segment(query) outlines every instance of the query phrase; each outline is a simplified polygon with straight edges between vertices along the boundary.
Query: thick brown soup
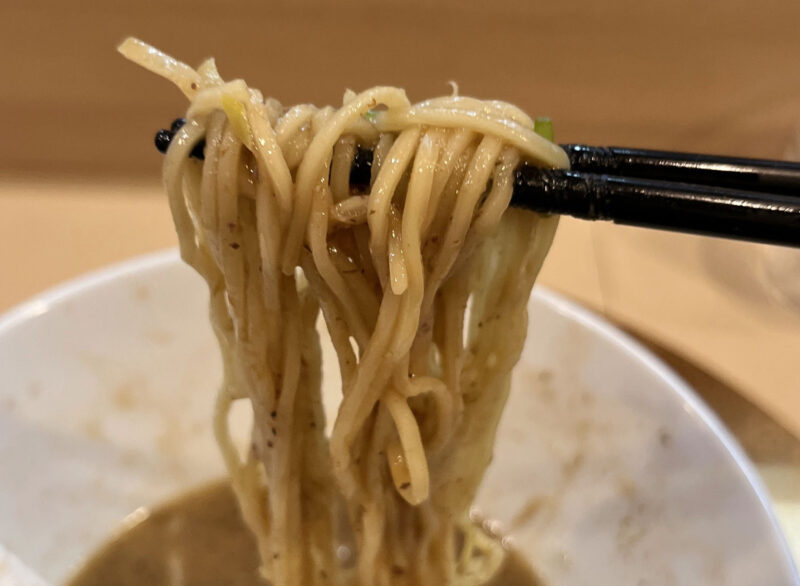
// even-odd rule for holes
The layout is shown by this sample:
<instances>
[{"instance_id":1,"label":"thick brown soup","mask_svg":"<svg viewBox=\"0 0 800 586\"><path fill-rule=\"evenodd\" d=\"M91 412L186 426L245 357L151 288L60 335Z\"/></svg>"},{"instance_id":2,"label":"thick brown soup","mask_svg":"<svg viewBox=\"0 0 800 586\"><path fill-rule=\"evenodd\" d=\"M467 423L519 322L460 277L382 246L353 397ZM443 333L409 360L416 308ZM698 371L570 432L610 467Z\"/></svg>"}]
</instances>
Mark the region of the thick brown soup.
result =
<instances>
[{"instance_id":1,"label":"thick brown soup","mask_svg":"<svg viewBox=\"0 0 800 586\"><path fill-rule=\"evenodd\" d=\"M258 576L258 554L252 538L242 523L235 498L227 483L221 482L189 494L153 512L149 517L102 548L67 586L176 586L255 586L265 583ZM510 552L500 573L493 581L491 586L534 586L541 584L520 557Z\"/></svg>"}]
</instances>

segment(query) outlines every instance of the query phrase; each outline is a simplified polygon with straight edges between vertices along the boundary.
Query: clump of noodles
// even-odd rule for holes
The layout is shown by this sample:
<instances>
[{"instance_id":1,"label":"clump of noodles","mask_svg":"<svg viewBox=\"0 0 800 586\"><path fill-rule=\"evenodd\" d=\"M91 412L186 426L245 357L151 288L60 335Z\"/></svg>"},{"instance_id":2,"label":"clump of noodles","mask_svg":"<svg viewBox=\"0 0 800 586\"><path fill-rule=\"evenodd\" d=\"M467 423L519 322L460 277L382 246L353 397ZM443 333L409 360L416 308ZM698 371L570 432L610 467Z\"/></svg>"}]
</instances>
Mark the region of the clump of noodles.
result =
<instances>
[{"instance_id":1,"label":"clump of noodles","mask_svg":"<svg viewBox=\"0 0 800 586\"><path fill-rule=\"evenodd\" d=\"M490 459L496 427L508 393L510 374L525 342L527 299L552 239L558 219L507 208L512 192L514 170L521 160L546 167L567 167L568 161L562 150L534 132L531 118L506 103L451 96L411 105L402 89L378 86L358 94L348 91L340 108L299 105L287 109L238 80L224 82L211 59L195 70L132 38L119 47L125 56L174 82L190 100L186 123L174 137L164 164L164 178L182 255L208 282L212 320L226 368L215 415L215 430L246 522L258 540L263 574L274 586L341 584L483 584L500 566L503 552L468 521L467 511ZM338 356L344 394L330 437L326 437L320 390L320 348L315 322L320 309ZM254 415L251 450L243 457L235 450L228 427L228 412L235 401L247 401ZM364 193L352 193L348 175L357 146L374 149L371 183ZM191 150L205 139L205 160L190 159Z\"/></svg>"}]
</instances>

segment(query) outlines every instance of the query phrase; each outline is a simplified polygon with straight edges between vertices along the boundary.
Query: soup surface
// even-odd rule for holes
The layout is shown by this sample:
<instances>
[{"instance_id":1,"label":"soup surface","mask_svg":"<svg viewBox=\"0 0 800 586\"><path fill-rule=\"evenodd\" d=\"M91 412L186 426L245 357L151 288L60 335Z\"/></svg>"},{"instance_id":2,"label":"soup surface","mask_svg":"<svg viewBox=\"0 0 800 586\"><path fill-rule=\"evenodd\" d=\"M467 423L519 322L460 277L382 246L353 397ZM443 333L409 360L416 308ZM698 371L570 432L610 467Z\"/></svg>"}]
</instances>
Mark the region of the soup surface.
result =
<instances>
[{"instance_id":1,"label":"soup surface","mask_svg":"<svg viewBox=\"0 0 800 586\"><path fill-rule=\"evenodd\" d=\"M103 547L68 585L71 586L138 586L145 584L152 586L220 586L252 586L266 583L258 575L259 558L253 539L241 521L235 498L227 482L220 482L188 494L154 511L145 519ZM503 566L490 586L536 586L541 584L523 559L510 551Z\"/></svg>"}]
</instances>

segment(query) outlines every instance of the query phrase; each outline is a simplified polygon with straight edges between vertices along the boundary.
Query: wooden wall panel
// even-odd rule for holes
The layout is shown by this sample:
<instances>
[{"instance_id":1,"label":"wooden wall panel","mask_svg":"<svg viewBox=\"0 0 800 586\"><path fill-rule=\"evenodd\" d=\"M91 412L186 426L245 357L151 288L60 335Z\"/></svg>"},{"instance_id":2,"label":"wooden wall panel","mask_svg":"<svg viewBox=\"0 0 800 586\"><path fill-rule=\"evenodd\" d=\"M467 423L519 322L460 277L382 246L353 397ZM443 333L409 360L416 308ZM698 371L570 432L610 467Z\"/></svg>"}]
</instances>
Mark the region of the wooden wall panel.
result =
<instances>
[{"instance_id":1,"label":"wooden wall panel","mask_svg":"<svg viewBox=\"0 0 800 586\"><path fill-rule=\"evenodd\" d=\"M4 2L0 10L0 107L4 136L0 144L0 173L27 176L107 176L156 178L159 158L151 147L152 132L183 110L183 98L167 84L130 65L114 52L115 43L133 33L192 63L214 54L225 77L241 77L285 102L337 103L346 87L360 89L378 83L403 85L414 100L448 92L447 80L457 80L464 94L507 99L533 113L553 116L560 140L658 147L780 157L794 140L800 120L800 33L800 3L795 0L730 0L653 2L576 0L570 2L358 1L321 2L189 0L142 1L36 0L28 2Z\"/></svg>"}]
</instances>

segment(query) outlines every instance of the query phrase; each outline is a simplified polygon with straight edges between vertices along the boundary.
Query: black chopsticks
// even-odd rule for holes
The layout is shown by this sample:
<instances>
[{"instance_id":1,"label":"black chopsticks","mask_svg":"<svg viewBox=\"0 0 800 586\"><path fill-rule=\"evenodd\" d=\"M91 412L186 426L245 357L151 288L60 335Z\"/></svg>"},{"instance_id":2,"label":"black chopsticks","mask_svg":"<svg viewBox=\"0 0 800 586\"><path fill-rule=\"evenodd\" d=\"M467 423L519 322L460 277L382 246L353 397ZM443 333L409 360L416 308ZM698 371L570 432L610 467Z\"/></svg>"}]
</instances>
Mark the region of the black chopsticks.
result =
<instances>
[{"instance_id":1,"label":"black chopsticks","mask_svg":"<svg viewBox=\"0 0 800 586\"><path fill-rule=\"evenodd\" d=\"M517 172L512 205L546 213L558 213L591 220L609 220L619 224L800 247L800 163L614 147L591 147L583 145L562 145L571 160L571 170L544 170L523 166Z\"/></svg>"},{"instance_id":2,"label":"black chopsticks","mask_svg":"<svg viewBox=\"0 0 800 586\"><path fill-rule=\"evenodd\" d=\"M629 177L634 177L729 188L800 196L800 164L791 162L652 150L617 147L599 147L574 144L561 145L567 153L574 171Z\"/></svg>"},{"instance_id":3,"label":"black chopsticks","mask_svg":"<svg viewBox=\"0 0 800 586\"><path fill-rule=\"evenodd\" d=\"M589 220L609 220L619 224L773 244L800 247L800 196L766 193L704 185L560 170L544 170L524 165L517 172L511 205L544 213L556 213Z\"/></svg>"},{"instance_id":4,"label":"black chopsticks","mask_svg":"<svg viewBox=\"0 0 800 586\"><path fill-rule=\"evenodd\" d=\"M782 245L800 247L800 163L614 147L595 147L568 143L562 146L570 158L571 170L547 170L523 164L516 173L511 206L544 213L561 214L589 220L605 220L627 225ZM364 187L369 184L373 152L358 148L351 171L351 185ZM157 133L155 143L159 151L166 152L173 135L184 122L178 118L169 130L163 129ZM190 156L202 159L204 143L199 143Z\"/></svg>"}]
</instances>

